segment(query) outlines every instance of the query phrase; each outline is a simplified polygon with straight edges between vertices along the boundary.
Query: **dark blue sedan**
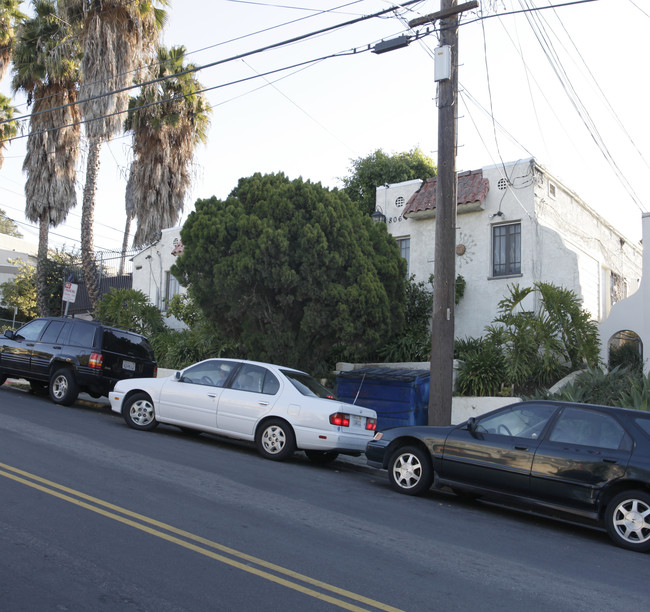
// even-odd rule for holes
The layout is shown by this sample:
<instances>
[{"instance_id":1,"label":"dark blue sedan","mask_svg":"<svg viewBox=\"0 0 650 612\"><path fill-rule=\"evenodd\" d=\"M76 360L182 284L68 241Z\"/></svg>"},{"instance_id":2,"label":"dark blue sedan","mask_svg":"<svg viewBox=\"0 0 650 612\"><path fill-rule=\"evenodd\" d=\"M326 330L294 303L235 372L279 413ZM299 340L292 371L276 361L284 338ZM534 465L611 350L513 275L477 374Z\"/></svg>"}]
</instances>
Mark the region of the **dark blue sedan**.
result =
<instances>
[{"instance_id":1,"label":"dark blue sedan","mask_svg":"<svg viewBox=\"0 0 650 612\"><path fill-rule=\"evenodd\" d=\"M485 498L515 506L523 505L564 517L577 516L605 527L616 544L628 549L643 552L650 550L650 413L604 406L546 401L527 401L510 405L455 426L441 427L417 426L392 428L377 433L365 450L369 464L388 470L390 486L402 493L412 495L422 494L432 486L449 487L459 495Z\"/></svg>"}]
</instances>

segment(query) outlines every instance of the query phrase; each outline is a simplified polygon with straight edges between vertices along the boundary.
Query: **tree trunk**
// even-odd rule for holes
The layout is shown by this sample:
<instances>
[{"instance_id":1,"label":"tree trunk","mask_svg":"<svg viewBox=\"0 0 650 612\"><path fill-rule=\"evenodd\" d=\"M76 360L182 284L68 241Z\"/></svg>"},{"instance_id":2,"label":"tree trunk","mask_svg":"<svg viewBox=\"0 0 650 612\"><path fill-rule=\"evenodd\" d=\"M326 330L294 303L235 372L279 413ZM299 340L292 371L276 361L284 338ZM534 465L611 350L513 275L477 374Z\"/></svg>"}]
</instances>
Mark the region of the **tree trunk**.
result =
<instances>
[{"instance_id":1,"label":"tree trunk","mask_svg":"<svg viewBox=\"0 0 650 612\"><path fill-rule=\"evenodd\" d=\"M95 259L94 248L94 238L93 233L95 197L100 161L100 151L102 142L101 138L92 138L89 142L89 147L87 159L86 180L83 195L83 203L81 225L81 250L85 284L90 302L91 311L95 311L100 298L99 275Z\"/></svg>"},{"instance_id":2,"label":"tree trunk","mask_svg":"<svg viewBox=\"0 0 650 612\"><path fill-rule=\"evenodd\" d=\"M49 227L50 223L49 211L46 207L39 218L39 241L37 257L37 270L36 275L37 297L37 307L40 316L50 316L49 301L49 295L47 289L47 278L46 273L48 250Z\"/></svg>"},{"instance_id":3,"label":"tree trunk","mask_svg":"<svg viewBox=\"0 0 650 612\"><path fill-rule=\"evenodd\" d=\"M120 277L124 274L125 266L126 252L128 249L128 244L130 231L130 227L132 218L127 211L123 242L122 246L119 273Z\"/></svg>"}]
</instances>

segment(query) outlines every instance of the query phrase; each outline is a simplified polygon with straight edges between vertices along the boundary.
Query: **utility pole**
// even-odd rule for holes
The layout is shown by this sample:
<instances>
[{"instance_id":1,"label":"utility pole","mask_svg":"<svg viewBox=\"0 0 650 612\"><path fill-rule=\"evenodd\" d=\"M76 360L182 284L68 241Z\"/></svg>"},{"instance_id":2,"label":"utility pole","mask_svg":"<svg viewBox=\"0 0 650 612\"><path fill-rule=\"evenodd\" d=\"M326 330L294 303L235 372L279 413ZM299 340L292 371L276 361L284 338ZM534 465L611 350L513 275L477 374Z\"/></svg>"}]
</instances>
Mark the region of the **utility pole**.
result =
<instances>
[{"instance_id":1,"label":"utility pole","mask_svg":"<svg viewBox=\"0 0 650 612\"><path fill-rule=\"evenodd\" d=\"M478 2L469 2L458 6L456 0L441 0L440 11L409 22L409 26L414 27L438 20L441 34L439 47L436 51L436 60L441 62L436 67L438 86L438 153L434 266L434 287L432 321L432 341L430 367L430 385L428 415L428 425L447 425L451 423L453 379L455 281L455 262L457 191L456 156L457 133L458 67L458 31L459 13L478 6Z\"/></svg>"}]
</instances>

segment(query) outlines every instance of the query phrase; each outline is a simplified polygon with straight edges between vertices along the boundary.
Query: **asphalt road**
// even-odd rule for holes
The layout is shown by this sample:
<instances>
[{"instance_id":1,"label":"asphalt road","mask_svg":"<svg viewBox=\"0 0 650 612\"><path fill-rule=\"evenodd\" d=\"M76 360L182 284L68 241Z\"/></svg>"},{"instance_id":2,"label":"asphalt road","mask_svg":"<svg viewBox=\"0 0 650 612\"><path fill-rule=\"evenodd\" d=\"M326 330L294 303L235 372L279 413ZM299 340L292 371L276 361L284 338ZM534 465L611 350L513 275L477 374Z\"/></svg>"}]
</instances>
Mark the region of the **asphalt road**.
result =
<instances>
[{"instance_id":1,"label":"asphalt road","mask_svg":"<svg viewBox=\"0 0 650 612\"><path fill-rule=\"evenodd\" d=\"M338 461L327 467L312 466L301 453L283 464L261 459L252 446L203 435L194 438L165 425L150 433L134 431L106 407L82 403L66 408L5 384L0 390L0 611L51 610L201 611L206 610L409 610L646 611L650 603L650 557L615 548L604 533L483 504L462 502L450 494L432 492L420 499L399 495L388 488L386 474L358 462Z\"/></svg>"}]
</instances>

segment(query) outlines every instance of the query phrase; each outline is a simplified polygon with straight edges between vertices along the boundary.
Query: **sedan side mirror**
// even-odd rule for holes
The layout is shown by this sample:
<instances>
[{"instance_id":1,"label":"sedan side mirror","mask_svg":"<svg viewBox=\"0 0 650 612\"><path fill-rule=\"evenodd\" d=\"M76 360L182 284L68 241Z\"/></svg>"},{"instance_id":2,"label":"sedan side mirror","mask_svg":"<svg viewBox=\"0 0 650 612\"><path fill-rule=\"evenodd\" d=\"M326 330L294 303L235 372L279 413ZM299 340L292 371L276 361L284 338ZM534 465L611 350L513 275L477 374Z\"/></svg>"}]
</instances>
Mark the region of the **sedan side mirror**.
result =
<instances>
[{"instance_id":1,"label":"sedan side mirror","mask_svg":"<svg viewBox=\"0 0 650 612\"><path fill-rule=\"evenodd\" d=\"M466 427L470 433L474 433L477 429L475 417L470 417L466 423Z\"/></svg>"},{"instance_id":2,"label":"sedan side mirror","mask_svg":"<svg viewBox=\"0 0 650 612\"><path fill-rule=\"evenodd\" d=\"M14 334L13 330L9 329L6 329L3 335L9 339L14 339Z\"/></svg>"},{"instance_id":3,"label":"sedan side mirror","mask_svg":"<svg viewBox=\"0 0 650 612\"><path fill-rule=\"evenodd\" d=\"M175 380L180 381L181 379L181 373L180 371L176 371L174 376Z\"/></svg>"}]
</instances>

